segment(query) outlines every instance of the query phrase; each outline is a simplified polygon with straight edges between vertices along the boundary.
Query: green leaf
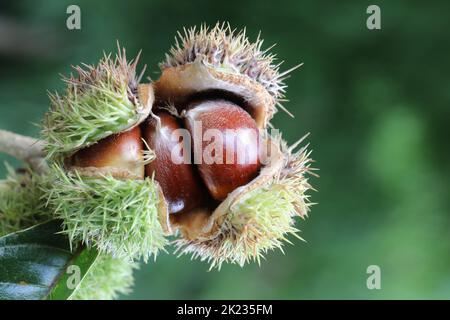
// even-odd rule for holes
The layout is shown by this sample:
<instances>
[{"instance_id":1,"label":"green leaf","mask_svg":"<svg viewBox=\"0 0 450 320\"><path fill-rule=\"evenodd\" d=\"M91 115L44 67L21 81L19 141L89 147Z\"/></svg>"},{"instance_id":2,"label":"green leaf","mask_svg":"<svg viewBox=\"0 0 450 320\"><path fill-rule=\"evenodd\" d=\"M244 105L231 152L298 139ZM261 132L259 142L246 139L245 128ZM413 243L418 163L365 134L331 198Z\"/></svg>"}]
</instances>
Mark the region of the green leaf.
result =
<instances>
[{"instance_id":1,"label":"green leaf","mask_svg":"<svg viewBox=\"0 0 450 320\"><path fill-rule=\"evenodd\" d=\"M0 238L0 300L11 299L24 299L28 300L49 299L68 299L83 279L98 256L98 251L81 246L72 251L66 236L60 233L61 229L61 220L52 220L24 230L7 235Z\"/></svg>"}]
</instances>

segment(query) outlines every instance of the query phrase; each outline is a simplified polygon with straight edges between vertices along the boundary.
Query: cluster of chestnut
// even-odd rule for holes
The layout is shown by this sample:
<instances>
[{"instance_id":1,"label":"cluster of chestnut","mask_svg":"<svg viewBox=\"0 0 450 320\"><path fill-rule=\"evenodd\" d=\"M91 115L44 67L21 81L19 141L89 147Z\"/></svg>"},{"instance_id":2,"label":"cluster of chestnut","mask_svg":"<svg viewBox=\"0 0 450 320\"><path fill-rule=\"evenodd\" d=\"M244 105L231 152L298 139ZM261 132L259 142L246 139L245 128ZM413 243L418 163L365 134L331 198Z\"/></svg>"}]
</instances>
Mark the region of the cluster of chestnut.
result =
<instances>
[{"instance_id":1,"label":"cluster of chestnut","mask_svg":"<svg viewBox=\"0 0 450 320\"><path fill-rule=\"evenodd\" d=\"M185 106L177 107L178 110L167 110L163 105L154 107L147 120L131 129L108 137L75 153L70 160L72 166L81 167L111 167L128 170L140 178L153 177L160 185L167 203L169 214L182 214L198 208L214 209L230 192L254 179L258 175L261 165L258 139L249 139L245 136L238 135L250 130L258 137L259 133L254 118L240 105L225 98L194 98ZM229 160L222 163L203 161L196 163L192 161L179 162L173 160L173 154L179 152L180 157L198 159L213 141L203 138L205 133L211 129L223 134L221 141L221 150L211 150L213 158L215 152L222 152L221 158ZM147 164L143 162L143 151L147 148L153 151L156 158ZM184 141L176 132L181 129L186 129L190 134L191 141ZM180 148L180 144L187 143L192 148ZM195 132L196 124L200 124L200 134ZM246 154L243 162L238 152ZM229 132L236 133L230 138ZM189 151L193 154L182 154Z\"/></svg>"},{"instance_id":2,"label":"cluster of chestnut","mask_svg":"<svg viewBox=\"0 0 450 320\"><path fill-rule=\"evenodd\" d=\"M76 75L64 80L69 85L65 95L51 96L52 107L46 118L43 130L48 158L54 160L52 174L54 182L46 192L55 214L63 220L65 231L72 239L96 246L99 250L132 259L146 257L161 250L167 242L166 236L176 236L175 244L177 252L210 261L212 266L220 266L224 261L241 265L252 260L258 261L269 250L281 247L289 234L296 236L295 217L305 217L310 205L306 194L310 187L307 176L310 171L310 152L304 147L297 149L302 140L289 147L278 130L272 130L271 119L282 106L288 74L297 66L281 73L274 55L262 49L262 38L252 42L245 36L245 30L238 32L225 24L218 24L212 28L205 26L185 30L160 65L161 75L150 83L141 83L142 73L136 74L137 58L128 62L123 48L114 59L107 54L97 66L75 67Z\"/></svg>"}]
</instances>

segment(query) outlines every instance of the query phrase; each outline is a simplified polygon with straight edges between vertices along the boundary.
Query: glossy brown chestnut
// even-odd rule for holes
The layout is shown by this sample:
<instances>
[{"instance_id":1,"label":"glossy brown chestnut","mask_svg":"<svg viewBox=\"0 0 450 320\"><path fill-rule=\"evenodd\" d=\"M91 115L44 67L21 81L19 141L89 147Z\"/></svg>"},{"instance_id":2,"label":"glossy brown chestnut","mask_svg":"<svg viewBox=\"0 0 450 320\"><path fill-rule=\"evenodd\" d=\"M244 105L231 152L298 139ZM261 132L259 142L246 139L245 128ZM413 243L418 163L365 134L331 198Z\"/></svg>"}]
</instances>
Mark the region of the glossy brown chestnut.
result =
<instances>
[{"instance_id":1,"label":"glossy brown chestnut","mask_svg":"<svg viewBox=\"0 0 450 320\"><path fill-rule=\"evenodd\" d=\"M203 180L214 199L219 200L224 200L230 192L241 186L246 184L256 177L261 166L259 159L258 142L259 133L255 121L246 111L239 106L226 100L209 100L190 103L185 116L185 127L190 131L193 141L194 159Z\"/></svg>"},{"instance_id":2,"label":"glossy brown chestnut","mask_svg":"<svg viewBox=\"0 0 450 320\"><path fill-rule=\"evenodd\" d=\"M141 139L141 129L138 127L134 127L133 129L117 134L112 135L106 138L101 140L95 144L85 148L75 153L72 157L70 163L72 166L83 167L93 167L100 168L109 167L119 169L126 170L140 178L144 179L143 148L143 142Z\"/></svg>"},{"instance_id":3,"label":"glossy brown chestnut","mask_svg":"<svg viewBox=\"0 0 450 320\"><path fill-rule=\"evenodd\" d=\"M160 185L162 189L169 208L169 213L173 214L186 212L200 206L204 201L207 192L201 182L200 178L192 165L187 161L180 161L186 156L190 158L190 154L183 154L180 145L181 138L177 140L176 135L172 135L176 129L182 129L176 117L166 112L158 112L155 118L149 118L144 125L144 138L149 147L156 153L156 159L145 166L146 176L151 176L154 174L155 179ZM172 155L173 150L177 157L177 160L173 162ZM180 150L178 154L175 150Z\"/></svg>"}]
</instances>

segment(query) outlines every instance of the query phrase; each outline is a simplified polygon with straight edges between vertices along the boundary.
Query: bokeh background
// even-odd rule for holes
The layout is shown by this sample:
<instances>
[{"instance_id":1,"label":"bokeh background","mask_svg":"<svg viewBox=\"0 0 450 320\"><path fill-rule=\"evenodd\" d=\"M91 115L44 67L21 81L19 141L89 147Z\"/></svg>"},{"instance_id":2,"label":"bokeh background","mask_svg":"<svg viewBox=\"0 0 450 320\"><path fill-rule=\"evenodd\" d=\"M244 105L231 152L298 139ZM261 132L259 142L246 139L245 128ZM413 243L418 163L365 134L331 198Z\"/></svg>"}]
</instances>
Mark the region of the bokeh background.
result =
<instances>
[{"instance_id":1,"label":"bokeh background","mask_svg":"<svg viewBox=\"0 0 450 320\"><path fill-rule=\"evenodd\" d=\"M97 62L103 51L115 51L116 40L126 47L130 56L143 49L142 59L148 66L146 75L154 79L158 76L158 65L171 45L177 30L205 22L228 21L236 28L246 27L250 37L254 39L260 30L267 46L277 42L275 50L286 69L300 62L305 64L288 79L288 107L296 116L294 120L281 112L276 116L275 123L291 143L310 131L309 140L321 177L310 181L319 191L312 193L312 200L317 203L307 220L298 223L306 243L293 239L295 246L285 246L285 254L273 251L261 265L224 266L220 272L208 270L207 265L189 258L163 254L137 271L134 292L123 299L199 299L242 298L246 299L379 298L450 298L450 156L448 140L450 136L450 44L449 23L450 1L283 1L166 1L9 1L1 0L0 5L0 128L34 136L40 134L37 125L48 107L47 90L59 90L64 87L58 75L68 73L72 64ZM378 4L381 8L382 30L371 31L366 28L366 9L369 4ZM66 28L66 8L71 3L81 7L81 30L71 31ZM370 265L379 265L382 273L382 290L368 290L366 268ZM14 159L0 155L0 160L19 165ZM2 165L0 177L4 177L5 171Z\"/></svg>"}]
</instances>

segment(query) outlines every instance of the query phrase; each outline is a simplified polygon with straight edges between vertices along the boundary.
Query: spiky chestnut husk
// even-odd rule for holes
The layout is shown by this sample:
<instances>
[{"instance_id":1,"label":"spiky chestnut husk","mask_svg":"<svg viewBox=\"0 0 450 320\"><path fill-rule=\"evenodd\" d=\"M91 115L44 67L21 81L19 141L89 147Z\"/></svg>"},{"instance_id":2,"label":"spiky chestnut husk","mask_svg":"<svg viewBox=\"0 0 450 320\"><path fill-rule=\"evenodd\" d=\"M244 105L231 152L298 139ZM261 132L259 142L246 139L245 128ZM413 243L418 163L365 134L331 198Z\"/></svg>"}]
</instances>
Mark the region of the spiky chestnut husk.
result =
<instances>
[{"instance_id":1,"label":"spiky chestnut husk","mask_svg":"<svg viewBox=\"0 0 450 320\"><path fill-rule=\"evenodd\" d=\"M98 256L86 275L81 281L70 297L69 300L109 300L116 299L119 294L127 294L131 292L131 289L134 283L133 271L139 267L138 263L126 261L126 260L114 258L106 254Z\"/></svg>"},{"instance_id":2,"label":"spiky chestnut husk","mask_svg":"<svg viewBox=\"0 0 450 320\"><path fill-rule=\"evenodd\" d=\"M102 253L108 253L115 257L131 261L139 259L146 261L152 255L156 256L159 251L163 249L167 242L164 236L165 232L163 228L168 223L160 220L159 212L167 211L165 200L160 200L162 194L158 185L151 179L137 180L129 179L123 180L114 178L111 174L106 173L89 177L80 175L78 171L67 171L55 163L51 168L50 175L51 183L47 184L48 188L44 190L49 208L53 211L55 216L63 220L63 232L67 234L72 244L82 242L89 246L95 247Z\"/></svg>"},{"instance_id":3,"label":"spiky chestnut husk","mask_svg":"<svg viewBox=\"0 0 450 320\"><path fill-rule=\"evenodd\" d=\"M76 74L69 77L63 77L63 81L68 85L63 97L57 93L49 94L51 102L51 109L46 115L44 120L42 134L45 141L48 158L53 158L61 159L114 133L118 133L132 128L142 122L149 114L153 100L153 92L151 86L138 84L143 73L136 75L136 66L140 56L133 61L127 62L125 50L121 48L115 58L105 54L98 65L86 65L74 67Z\"/></svg>"},{"instance_id":4,"label":"spiky chestnut husk","mask_svg":"<svg viewBox=\"0 0 450 320\"><path fill-rule=\"evenodd\" d=\"M160 64L162 75L155 84L158 100L172 103L176 105L182 105L194 95L202 92L219 91L230 93L242 99L260 128L265 128L279 107L286 111L282 104L286 86L284 82L290 72L301 65L296 66L283 72L279 71L281 63L275 64L276 56L268 52L272 47L265 50L262 49L263 40L258 37L255 42L250 42L246 35L245 29L239 32L231 28L229 24L217 23L214 28L210 29L204 24L199 28L184 29L184 34L178 33L179 38L176 38L176 45L170 49L170 53L166 55L166 60Z\"/></svg>"},{"instance_id":5,"label":"spiky chestnut husk","mask_svg":"<svg viewBox=\"0 0 450 320\"><path fill-rule=\"evenodd\" d=\"M180 33L175 45L166 57L166 61L160 64L162 75L154 84L157 105L172 105L183 115L183 109L193 100L208 100L220 98L234 102L250 113L268 144L272 146L273 159L263 167L255 179L231 192L213 212L203 209L195 210L183 216L170 217L171 228L181 231L181 239L175 241L179 254L192 253L193 257L209 261L212 267L220 267L225 262L243 265L247 262L255 260L259 262L264 253L271 249L280 248L289 234L298 234L294 224L294 216L306 217L309 205L306 193L310 187L307 178L310 168L309 154L305 148L295 152L295 145L289 148L280 136L270 137L266 130L271 119L279 107L285 110L281 104L284 99L285 84L284 80L295 67L285 72L279 72L279 65L274 64L275 56L262 49L262 41L259 37L253 44L246 38L245 31L237 32L228 25L218 23L212 30L205 26L184 30L184 35Z\"/></svg>"},{"instance_id":6,"label":"spiky chestnut husk","mask_svg":"<svg viewBox=\"0 0 450 320\"><path fill-rule=\"evenodd\" d=\"M6 179L0 181L0 236L26 228L51 218L51 213L45 209L45 202L42 198L43 194L41 187L47 181L43 176L35 173L31 170L27 169L20 173L15 172L8 164L7 167L8 174Z\"/></svg>"},{"instance_id":7,"label":"spiky chestnut husk","mask_svg":"<svg viewBox=\"0 0 450 320\"><path fill-rule=\"evenodd\" d=\"M290 242L287 238L290 234L300 239L298 235L298 230L295 226L295 217L304 218L309 210L309 200L306 193L311 187L306 176L312 172L310 155L305 146L298 151L294 150L301 141L289 148L280 137L276 137L274 146L279 145L281 149L281 158L275 159L272 167L268 166L258 178L248 184L234 191L215 211L211 216L199 224L203 234L197 234L193 237L175 240L178 254L192 254L192 258L197 258L210 263L210 268L220 268L223 263L232 263L242 266L249 261L255 261L259 263L267 251L278 248L282 250L283 242Z\"/></svg>"},{"instance_id":8,"label":"spiky chestnut husk","mask_svg":"<svg viewBox=\"0 0 450 320\"><path fill-rule=\"evenodd\" d=\"M67 85L65 96L51 95L52 107L46 116L42 132L46 145L47 156L51 163L49 178L50 183L43 189L48 206L55 216L63 220L64 231L69 237L71 244L75 245L80 241L89 246L96 247L102 253L109 253L116 257L127 260L148 259L150 255L156 255L166 243L163 235L166 222L159 222L158 212L165 212L165 201L159 199L160 187L151 178L144 179L128 162L130 155L122 154L129 144L124 136L135 137L131 132L150 114L154 98L151 84L138 84L142 74L136 76L136 67L139 55L134 61L127 61L124 49L120 49L115 59L106 54L97 66L84 65L75 69L78 74L64 79ZM143 151L142 157L134 154L133 159L141 161L142 171L145 163L155 157L151 151ZM110 157L102 161L91 157ZM134 141L135 146L141 145L141 141ZM93 145L102 141L103 145ZM85 162L91 164L81 167ZM109 139L116 133L116 138ZM93 159L83 159L88 156ZM104 153L99 156L96 152Z\"/></svg>"}]
</instances>

